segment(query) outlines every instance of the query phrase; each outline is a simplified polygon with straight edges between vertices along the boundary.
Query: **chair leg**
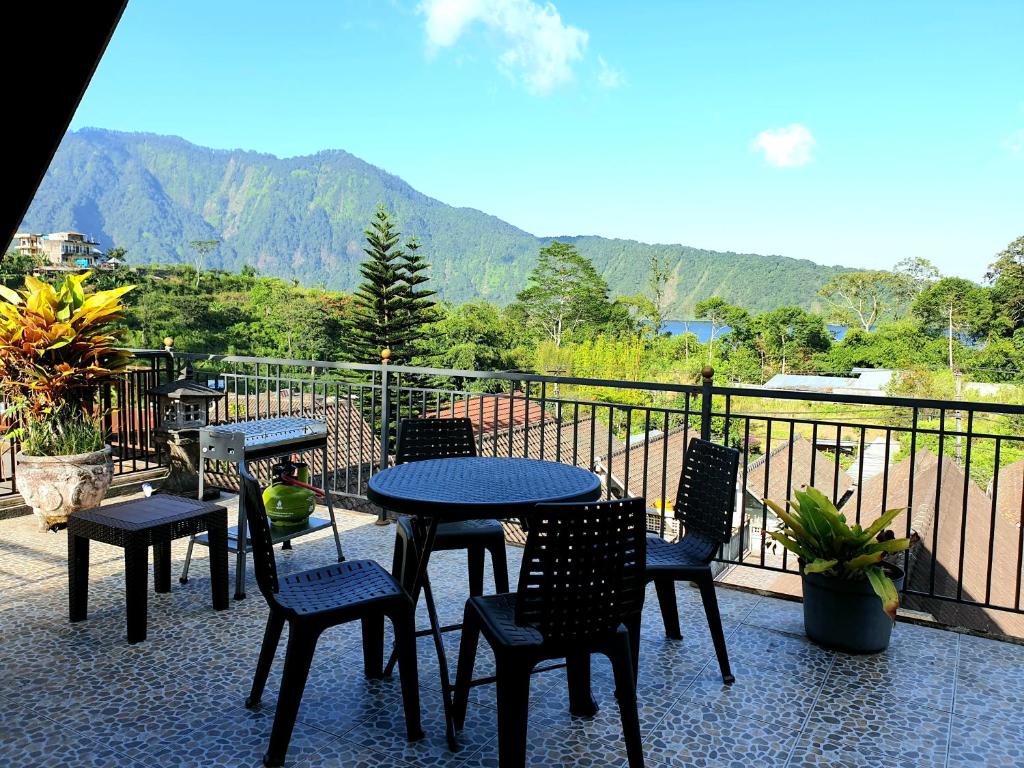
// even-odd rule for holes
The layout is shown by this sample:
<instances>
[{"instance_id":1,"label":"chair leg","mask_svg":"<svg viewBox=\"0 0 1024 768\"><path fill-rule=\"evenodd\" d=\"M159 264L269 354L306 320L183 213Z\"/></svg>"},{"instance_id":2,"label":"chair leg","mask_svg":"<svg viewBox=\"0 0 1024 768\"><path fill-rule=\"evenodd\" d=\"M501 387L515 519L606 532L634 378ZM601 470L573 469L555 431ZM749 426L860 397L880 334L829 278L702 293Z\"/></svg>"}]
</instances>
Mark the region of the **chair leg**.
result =
<instances>
[{"instance_id":1,"label":"chair leg","mask_svg":"<svg viewBox=\"0 0 1024 768\"><path fill-rule=\"evenodd\" d=\"M468 703L469 685L472 679L478 646L480 627L474 610L467 604L464 615L453 700L452 715L456 729L462 729L464 725Z\"/></svg>"},{"instance_id":2,"label":"chair leg","mask_svg":"<svg viewBox=\"0 0 1024 768\"><path fill-rule=\"evenodd\" d=\"M633 666L633 655L629 635L625 633L617 633L609 650L609 656L613 669L624 739L626 744L629 768L643 768L644 762L635 687L635 670Z\"/></svg>"},{"instance_id":3,"label":"chair leg","mask_svg":"<svg viewBox=\"0 0 1024 768\"><path fill-rule=\"evenodd\" d=\"M497 542L490 549L495 586L495 590L497 594L504 594L510 592L507 561L504 538L499 542Z\"/></svg>"},{"instance_id":4,"label":"chair leg","mask_svg":"<svg viewBox=\"0 0 1024 768\"><path fill-rule=\"evenodd\" d=\"M592 717L597 713L598 708L592 694L591 681L591 658L589 653L579 653L567 655L566 666L570 713L575 716Z\"/></svg>"},{"instance_id":5,"label":"chair leg","mask_svg":"<svg viewBox=\"0 0 1024 768\"><path fill-rule=\"evenodd\" d=\"M675 593L675 582L670 579L659 578L654 580L667 638L678 640L682 639Z\"/></svg>"},{"instance_id":6,"label":"chair leg","mask_svg":"<svg viewBox=\"0 0 1024 768\"><path fill-rule=\"evenodd\" d=\"M263 758L264 765L275 768L283 766L306 683L319 633L291 624L285 661L285 665L268 749Z\"/></svg>"},{"instance_id":7,"label":"chair leg","mask_svg":"<svg viewBox=\"0 0 1024 768\"><path fill-rule=\"evenodd\" d=\"M526 761L530 678L530 666L503 658L499 655L497 659L497 682L498 734L499 768L524 768Z\"/></svg>"},{"instance_id":8,"label":"chair leg","mask_svg":"<svg viewBox=\"0 0 1024 768\"><path fill-rule=\"evenodd\" d=\"M723 628L721 620L713 578L710 573L700 578L698 582L709 628L714 645L724 683L730 684L736 681L731 671Z\"/></svg>"},{"instance_id":9,"label":"chair leg","mask_svg":"<svg viewBox=\"0 0 1024 768\"><path fill-rule=\"evenodd\" d=\"M421 722L421 716L415 626L414 610L410 601L391 614L398 654L399 669L408 741L415 741L424 738Z\"/></svg>"},{"instance_id":10,"label":"chair leg","mask_svg":"<svg viewBox=\"0 0 1024 768\"><path fill-rule=\"evenodd\" d=\"M268 617L263 641L250 694L245 703L246 708L253 708L259 705L280 638L284 623L284 615L272 610Z\"/></svg>"},{"instance_id":11,"label":"chair leg","mask_svg":"<svg viewBox=\"0 0 1024 768\"><path fill-rule=\"evenodd\" d=\"M404 586L405 582L405 565L407 545L405 539L401 534L401 526L396 524L396 531L393 558L392 575L398 582Z\"/></svg>"},{"instance_id":12,"label":"chair leg","mask_svg":"<svg viewBox=\"0 0 1024 768\"><path fill-rule=\"evenodd\" d=\"M483 593L484 569L484 547L477 545L473 545L467 548L468 560L469 592L470 596L481 596Z\"/></svg>"},{"instance_id":13,"label":"chair leg","mask_svg":"<svg viewBox=\"0 0 1024 768\"><path fill-rule=\"evenodd\" d=\"M384 635L384 618L383 614L364 616L361 621L362 631L362 640L364 667L364 675L369 679L380 679L384 678L383 669Z\"/></svg>"}]
</instances>

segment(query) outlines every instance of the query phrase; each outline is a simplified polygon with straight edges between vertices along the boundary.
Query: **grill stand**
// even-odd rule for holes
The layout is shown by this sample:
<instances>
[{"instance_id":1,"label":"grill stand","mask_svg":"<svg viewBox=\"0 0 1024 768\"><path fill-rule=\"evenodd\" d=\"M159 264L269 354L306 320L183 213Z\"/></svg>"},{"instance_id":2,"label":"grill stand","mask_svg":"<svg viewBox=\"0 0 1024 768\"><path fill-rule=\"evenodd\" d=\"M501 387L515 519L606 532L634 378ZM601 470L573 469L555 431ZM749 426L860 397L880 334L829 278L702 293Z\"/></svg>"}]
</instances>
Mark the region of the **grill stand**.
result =
<instances>
[{"instance_id":1,"label":"grill stand","mask_svg":"<svg viewBox=\"0 0 1024 768\"><path fill-rule=\"evenodd\" d=\"M200 429L200 447L198 497L202 499L205 488L205 470L207 461L221 460L236 464L283 457L312 450L322 450L322 476L325 486L328 472L328 453L326 423L317 420L289 418L261 419ZM244 485L240 485L238 496L238 525L228 529L228 551L235 553L236 563L234 600L245 599L246 554L251 550L247 535L247 523L244 511ZM291 549L291 540L331 527L333 531L339 563L344 560L331 494L325 487L324 498L330 520L311 516L305 526L278 530L271 526L273 544L282 543L284 549ZM210 546L205 533L190 537L180 583L187 583L191 559L194 545Z\"/></svg>"}]
</instances>

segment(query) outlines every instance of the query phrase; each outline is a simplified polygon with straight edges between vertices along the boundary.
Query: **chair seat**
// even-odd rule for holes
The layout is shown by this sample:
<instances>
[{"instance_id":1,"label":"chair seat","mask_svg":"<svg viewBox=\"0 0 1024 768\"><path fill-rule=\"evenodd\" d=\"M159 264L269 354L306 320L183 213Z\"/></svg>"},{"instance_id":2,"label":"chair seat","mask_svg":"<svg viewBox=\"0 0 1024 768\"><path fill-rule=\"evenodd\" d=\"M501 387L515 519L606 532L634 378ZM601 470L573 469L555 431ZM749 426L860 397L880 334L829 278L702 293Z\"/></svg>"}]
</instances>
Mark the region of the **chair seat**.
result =
<instances>
[{"instance_id":1,"label":"chair seat","mask_svg":"<svg viewBox=\"0 0 1024 768\"><path fill-rule=\"evenodd\" d=\"M280 577L278 603L300 615L316 614L349 608L375 601L406 596L405 592L395 578L376 562L371 560L351 560Z\"/></svg>"},{"instance_id":2,"label":"chair seat","mask_svg":"<svg viewBox=\"0 0 1024 768\"><path fill-rule=\"evenodd\" d=\"M647 534L647 545L646 567L648 572L663 572L667 575L671 572L702 571L706 570L719 545L702 537L691 534L683 537L678 543L669 543L656 534Z\"/></svg>"},{"instance_id":3,"label":"chair seat","mask_svg":"<svg viewBox=\"0 0 1024 768\"><path fill-rule=\"evenodd\" d=\"M441 523L438 527L434 548L436 550L463 549L473 545L483 546L492 541L504 543L504 530L500 522L495 519L483 519ZM412 525L410 519L406 517L400 517L396 523L402 530L402 534L408 539L412 540Z\"/></svg>"},{"instance_id":4,"label":"chair seat","mask_svg":"<svg viewBox=\"0 0 1024 768\"><path fill-rule=\"evenodd\" d=\"M545 641L542 633L533 627L516 625L515 618L516 593L471 597L466 606L471 606L480 618L483 632L492 646L497 645L505 647L526 647L539 646Z\"/></svg>"}]
</instances>

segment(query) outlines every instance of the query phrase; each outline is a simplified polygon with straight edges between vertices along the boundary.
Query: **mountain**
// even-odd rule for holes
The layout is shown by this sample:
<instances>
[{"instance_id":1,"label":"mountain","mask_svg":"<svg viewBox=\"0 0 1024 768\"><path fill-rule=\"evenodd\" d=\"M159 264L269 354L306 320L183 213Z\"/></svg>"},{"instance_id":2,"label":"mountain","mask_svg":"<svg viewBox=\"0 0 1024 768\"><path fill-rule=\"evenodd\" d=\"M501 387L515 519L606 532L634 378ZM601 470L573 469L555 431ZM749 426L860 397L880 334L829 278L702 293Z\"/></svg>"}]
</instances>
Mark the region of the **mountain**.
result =
<instances>
[{"instance_id":1,"label":"mountain","mask_svg":"<svg viewBox=\"0 0 1024 768\"><path fill-rule=\"evenodd\" d=\"M399 178L338 149L285 159L252 151L206 149L176 137L92 129L67 133L23 222L23 229L39 232L77 230L93 235L103 247L122 246L134 263L178 263L190 261L189 240L221 240L206 266L237 270L250 263L262 273L348 291L357 286L365 226L380 202L396 215L401 232L418 237L433 268L434 286L443 298L458 302L480 297L501 303L510 301L523 286L540 248L556 239L574 243L607 279L614 295L637 293L647 282L651 255L657 255L672 271L667 293L673 316L689 316L696 301L715 294L757 312L787 304L815 307L817 289L841 269L784 257L709 251L678 245L659 245L597 237L538 237L472 208L454 208L420 193Z\"/></svg>"}]
</instances>

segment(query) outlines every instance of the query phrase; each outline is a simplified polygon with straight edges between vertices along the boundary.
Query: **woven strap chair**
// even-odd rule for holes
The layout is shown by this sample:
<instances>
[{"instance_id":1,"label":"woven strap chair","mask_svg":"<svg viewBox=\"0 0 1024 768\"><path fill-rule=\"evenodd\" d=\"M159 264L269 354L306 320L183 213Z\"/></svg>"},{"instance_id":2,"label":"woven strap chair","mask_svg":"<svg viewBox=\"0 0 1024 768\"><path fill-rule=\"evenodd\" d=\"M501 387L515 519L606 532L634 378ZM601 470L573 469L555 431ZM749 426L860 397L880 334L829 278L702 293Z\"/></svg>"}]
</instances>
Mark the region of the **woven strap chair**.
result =
<instances>
[{"instance_id":1,"label":"woven strap chair","mask_svg":"<svg viewBox=\"0 0 1024 768\"><path fill-rule=\"evenodd\" d=\"M505 593L509 591L504 531L499 520L472 520L439 524L433 550L451 550L466 549L468 554L469 592L471 596L483 595L485 552L490 552L496 592ZM403 419L398 426L395 463L400 464L419 460L476 456L476 444L471 420L467 418L447 419ZM406 517L399 517L396 523L396 536L392 573L407 590L411 591L417 563L411 521Z\"/></svg>"},{"instance_id":2,"label":"woven strap chair","mask_svg":"<svg viewBox=\"0 0 1024 768\"><path fill-rule=\"evenodd\" d=\"M711 563L720 547L731 539L732 520L736 502L739 451L697 438L692 438L686 451L674 511L685 534L677 543L669 543L656 534L647 535L646 579L655 583L666 634L671 639L682 639L674 586L677 581L695 582L699 588L724 683L730 684L735 681L730 667L711 567ZM632 628L634 637L639 638L639 624Z\"/></svg>"},{"instance_id":3,"label":"woven strap chair","mask_svg":"<svg viewBox=\"0 0 1024 768\"><path fill-rule=\"evenodd\" d=\"M259 705L285 622L290 626L282 680L268 749L263 758L264 766L283 766L318 638L322 632L330 627L359 619L362 623L364 674L370 679L383 678L384 617L392 620L397 648L408 740L422 739L413 601L393 576L373 560L351 560L283 576L278 575L268 520L259 486L243 463L240 468L242 482L245 486L244 503L250 534L256 580L270 610L260 655L246 707L253 708Z\"/></svg>"},{"instance_id":4,"label":"woven strap chair","mask_svg":"<svg viewBox=\"0 0 1024 768\"><path fill-rule=\"evenodd\" d=\"M457 728L464 726L470 686L487 682L471 680L479 637L482 633L495 655L499 761L500 768L521 768L526 762L529 688L533 669L544 660L567 658L570 708L581 715L596 711L590 695L590 656L594 653L606 654L612 663L630 768L644 766L635 690L635 672L628 625L638 622L644 599L645 507L642 498L599 502L538 505L528 519L528 531L517 593L469 598L466 605L454 696L453 715Z\"/></svg>"}]
</instances>

